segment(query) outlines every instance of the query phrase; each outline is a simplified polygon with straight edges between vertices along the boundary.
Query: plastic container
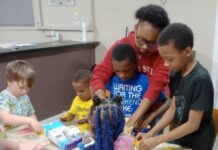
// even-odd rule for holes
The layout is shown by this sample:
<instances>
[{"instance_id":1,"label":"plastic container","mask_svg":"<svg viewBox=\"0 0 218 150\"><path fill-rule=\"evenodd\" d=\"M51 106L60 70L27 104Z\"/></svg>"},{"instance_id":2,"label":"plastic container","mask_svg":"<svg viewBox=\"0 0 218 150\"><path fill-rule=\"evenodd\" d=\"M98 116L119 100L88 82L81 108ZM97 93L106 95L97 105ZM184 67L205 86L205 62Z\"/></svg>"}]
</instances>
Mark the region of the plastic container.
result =
<instances>
[{"instance_id":1,"label":"plastic container","mask_svg":"<svg viewBox=\"0 0 218 150\"><path fill-rule=\"evenodd\" d=\"M87 27L85 22L82 22L81 26L82 28L82 41L87 41Z\"/></svg>"}]
</instances>

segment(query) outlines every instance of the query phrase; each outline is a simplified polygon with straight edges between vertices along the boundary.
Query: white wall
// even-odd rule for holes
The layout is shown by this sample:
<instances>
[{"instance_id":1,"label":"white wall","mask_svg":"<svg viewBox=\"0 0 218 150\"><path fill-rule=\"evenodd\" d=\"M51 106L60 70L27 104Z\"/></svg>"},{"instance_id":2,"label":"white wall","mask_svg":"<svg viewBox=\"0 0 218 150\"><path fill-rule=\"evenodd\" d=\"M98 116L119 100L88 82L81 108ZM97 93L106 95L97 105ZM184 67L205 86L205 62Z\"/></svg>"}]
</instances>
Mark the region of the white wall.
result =
<instances>
[{"instance_id":1,"label":"white wall","mask_svg":"<svg viewBox=\"0 0 218 150\"><path fill-rule=\"evenodd\" d=\"M156 4L160 4L160 1L154 0L133 0L135 1L129 0L109 0L105 1L99 0L94 0L94 16L96 28L95 33L96 39L101 43L99 47L96 50L96 61L97 63L101 61L105 54L107 48L109 48L112 44L112 43L121 38L125 36L125 32L127 26L128 27L130 32L132 30L136 21L134 17L134 14L137 9L141 6L156 2Z\"/></svg>"},{"instance_id":2,"label":"white wall","mask_svg":"<svg viewBox=\"0 0 218 150\"><path fill-rule=\"evenodd\" d=\"M170 1L166 4L166 8L168 12L172 22L181 22L186 24L191 27L194 33L195 42L194 45L194 50L196 50L196 55L198 60L211 72L212 67L213 53L214 36L215 30L216 7L216 5L217 1L215 0L210 1L200 0L182 0L184 1L176 0L170 0L172 1L167 0Z\"/></svg>"},{"instance_id":3,"label":"white wall","mask_svg":"<svg viewBox=\"0 0 218 150\"><path fill-rule=\"evenodd\" d=\"M165 5L158 0L118 0L120 1L114 0L106 1L98 0L94 0L94 13L96 28L96 39L102 43L96 50L96 63L100 62L105 54L107 48L110 48L111 44L125 35L125 27L128 26L131 30L136 22L134 18L134 14L136 10L140 7L151 3L160 5L164 7L167 11L171 22L181 22L186 24L191 27L194 33L195 39L195 43L194 48L197 52L197 57L203 65L207 67L209 71L211 71L213 50L213 42L215 27L216 1L217 0L204 1L206 0L167 0Z\"/></svg>"},{"instance_id":4,"label":"white wall","mask_svg":"<svg viewBox=\"0 0 218 150\"><path fill-rule=\"evenodd\" d=\"M19 43L26 42L36 42L51 41L52 39L50 35L51 31L59 32L62 36L64 40L82 40L81 27L81 22L85 20L87 27L88 31L87 40L94 40L93 25L93 18L92 1L82 0L75 0L75 6L55 6L49 5L49 0L33 0L34 7L35 23L35 27L18 27L14 26L10 27L6 26L7 27L0 27L0 43L11 42L15 41ZM78 15L78 21L75 21L75 13L79 14Z\"/></svg>"},{"instance_id":5,"label":"white wall","mask_svg":"<svg viewBox=\"0 0 218 150\"><path fill-rule=\"evenodd\" d=\"M213 58L212 73L212 78L214 86L214 104L217 109L218 107L218 58L217 60L218 56L218 49L217 51L218 47L218 9L216 12L216 25L214 39L214 45ZM217 3L217 9L218 7L218 1Z\"/></svg>"},{"instance_id":6,"label":"white wall","mask_svg":"<svg viewBox=\"0 0 218 150\"><path fill-rule=\"evenodd\" d=\"M135 11L140 7L151 3L163 6L168 12L171 22L181 22L185 23L191 27L195 36L195 44L194 48L197 52L197 57L203 65L207 67L211 73L215 28L216 6L217 0L211 0L207 1L203 0L167 0L165 5L161 3L161 0L89 0L91 1L83 0L75 0L76 7L66 6L61 7L57 6L48 6L48 0L34 0L34 2L39 2L39 7L41 4L41 14L42 12L41 21L38 13L36 21L42 23L36 27L38 28L0 28L0 43L17 41L18 43L25 42L36 42L51 41L50 32L55 29L62 34L64 40L82 40L80 26L76 27L73 23L74 19L73 15L75 11L81 14L80 19L84 19L87 23L90 32L88 32L88 40L95 40L95 39L101 43L96 50L96 63L100 62L106 51L112 44L114 42L124 36L126 28L127 27L131 30L136 22L134 15ZM95 33L91 32L94 28ZM44 29L46 30L40 30L40 28ZM35 8L36 10L40 8Z\"/></svg>"}]
</instances>

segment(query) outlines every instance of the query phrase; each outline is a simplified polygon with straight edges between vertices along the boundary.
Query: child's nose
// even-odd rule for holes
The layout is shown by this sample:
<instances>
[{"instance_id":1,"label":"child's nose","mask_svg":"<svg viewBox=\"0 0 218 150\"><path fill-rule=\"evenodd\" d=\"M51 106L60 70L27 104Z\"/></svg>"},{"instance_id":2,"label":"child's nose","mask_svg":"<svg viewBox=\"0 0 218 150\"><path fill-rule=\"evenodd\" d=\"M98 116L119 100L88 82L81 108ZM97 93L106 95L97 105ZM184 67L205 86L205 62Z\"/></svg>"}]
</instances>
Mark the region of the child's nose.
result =
<instances>
[{"instance_id":1,"label":"child's nose","mask_svg":"<svg viewBox=\"0 0 218 150\"><path fill-rule=\"evenodd\" d=\"M164 65L165 67L169 67L169 62L168 64L165 60Z\"/></svg>"}]
</instances>

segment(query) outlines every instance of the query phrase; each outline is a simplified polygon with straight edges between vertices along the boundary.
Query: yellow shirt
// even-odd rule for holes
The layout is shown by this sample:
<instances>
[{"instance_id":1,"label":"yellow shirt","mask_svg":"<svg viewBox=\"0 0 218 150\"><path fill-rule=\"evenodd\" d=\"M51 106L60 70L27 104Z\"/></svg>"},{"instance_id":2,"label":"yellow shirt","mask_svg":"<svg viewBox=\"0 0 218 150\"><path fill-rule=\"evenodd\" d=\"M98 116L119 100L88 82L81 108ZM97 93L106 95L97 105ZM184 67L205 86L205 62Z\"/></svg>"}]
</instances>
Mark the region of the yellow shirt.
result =
<instances>
[{"instance_id":1,"label":"yellow shirt","mask_svg":"<svg viewBox=\"0 0 218 150\"><path fill-rule=\"evenodd\" d=\"M88 118L88 115L90 111L90 109L93 104L93 103L92 99L90 99L87 101L83 101L77 96L76 96L73 101L70 109L69 112L76 116L75 118L80 120L86 118ZM90 125L87 123L83 123L85 124L78 124L79 129L82 131L90 131Z\"/></svg>"}]
</instances>

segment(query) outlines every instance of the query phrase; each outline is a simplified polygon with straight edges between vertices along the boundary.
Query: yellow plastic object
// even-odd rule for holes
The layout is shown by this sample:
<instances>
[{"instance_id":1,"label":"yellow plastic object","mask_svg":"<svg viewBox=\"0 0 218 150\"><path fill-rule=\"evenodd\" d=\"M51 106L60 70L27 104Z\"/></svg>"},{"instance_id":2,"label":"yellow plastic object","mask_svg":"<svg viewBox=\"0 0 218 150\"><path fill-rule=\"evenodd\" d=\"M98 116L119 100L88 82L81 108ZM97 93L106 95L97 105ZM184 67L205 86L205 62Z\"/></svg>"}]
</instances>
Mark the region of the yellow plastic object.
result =
<instances>
[{"instance_id":1,"label":"yellow plastic object","mask_svg":"<svg viewBox=\"0 0 218 150\"><path fill-rule=\"evenodd\" d=\"M106 98L110 98L110 93L107 89L105 92L105 94Z\"/></svg>"},{"instance_id":2,"label":"yellow plastic object","mask_svg":"<svg viewBox=\"0 0 218 150\"><path fill-rule=\"evenodd\" d=\"M139 147L139 143L140 143L136 138L134 141L134 145L138 150Z\"/></svg>"},{"instance_id":3,"label":"yellow plastic object","mask_svg":"<svg viewBox=\"0 0 218 150\"><path fill-rule=\"evenodd\" d=\"M39 136L43 136L44 135L44 131L42 130L38 131L35 133Z\"/></svg>"},{"instance_id":4,"label":"yellow plastic object","mask_svg":"<svg viewBox=\"0 0 218 150\"><path fill-rule=\"evenodd\" d=\"M176 150L174 148L168 147L169 148L165 148L165 150Z\"/></svg>"},{"instance_id":5,"label":"yellow plastic object","mask_svg":"<svg viewBox=\"0 0 218 150\"><path fill-rule=\"evenodd\" d=\"M7 124L5 124L4 127L5 130L8 130L12 128L12 126Z\"/></svg>"}]
</instances>

